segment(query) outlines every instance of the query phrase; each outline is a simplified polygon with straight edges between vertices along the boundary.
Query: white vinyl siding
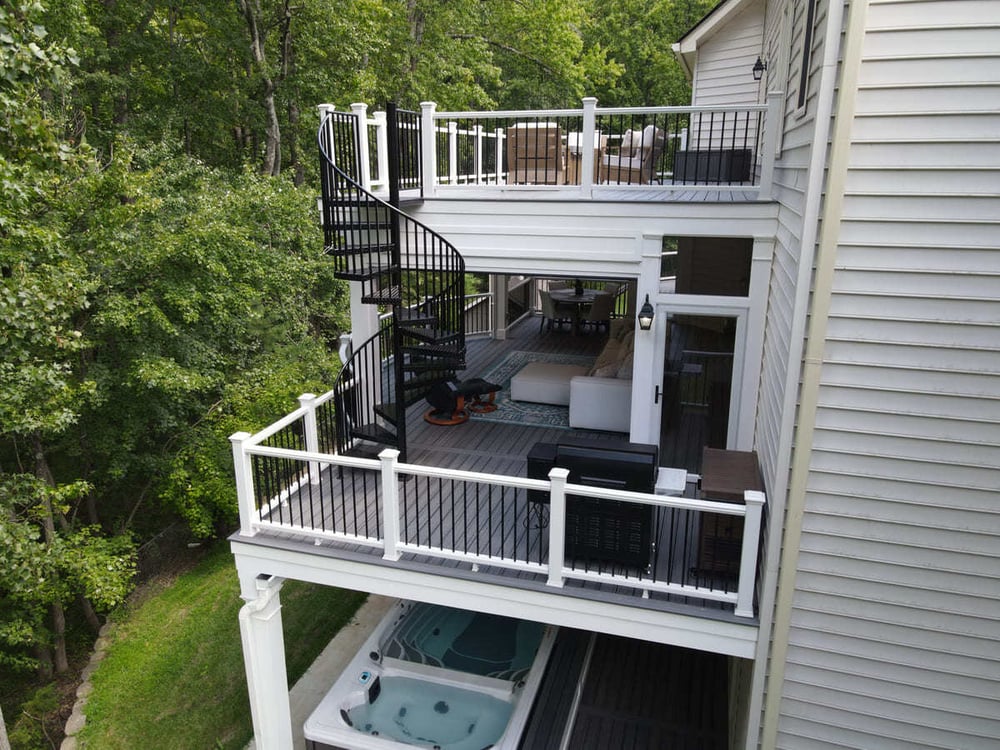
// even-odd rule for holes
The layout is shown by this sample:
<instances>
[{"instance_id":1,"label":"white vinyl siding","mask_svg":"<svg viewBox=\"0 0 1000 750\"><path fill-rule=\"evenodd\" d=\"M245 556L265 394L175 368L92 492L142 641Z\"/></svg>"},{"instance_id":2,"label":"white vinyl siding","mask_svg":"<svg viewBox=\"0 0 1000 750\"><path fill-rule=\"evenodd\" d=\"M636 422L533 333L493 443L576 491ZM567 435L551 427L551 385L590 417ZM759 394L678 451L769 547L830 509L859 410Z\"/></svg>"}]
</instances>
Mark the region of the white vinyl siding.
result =
<instances>
[{"instance_id":1,"label":"white vinyl siding","mask_svg":"<svg viewBox=\"0 0 1000 750\"><path fill-rule=\"evenodd\" d=\"M763 34L764 0L755 0L725 25L724 30L699 43L692 87L692 106L700 106L758 104L758 84L753 80L752 68L761 50L761 41Z\"/></svg>"},{"instance_id":2,"label":"white vinyl siding","mask_svg":"<svg viewBox=\"0 0 1000 750\"><path fill-rule=\"evenodd\" d=\"M763 0L755 0L742 10L723 27L723 31L704 40L698 47L697 63L692 84L692 105L697 106L721 106L754 105L759 103L759 83L753 80L752 68L761 51L764 7ZM752 148L758 139L756 117L736 116L731 113L723 118L720 114L708 115L692 115L686 148L695 150L730 149L744 145Z\"/></svg>"},{"instance_id":3,"label":"white vinyl siding","mask_svg":"<svg viewBox=\"0 0 1000 750\"><path fill-rule=\"evenodd\" d=\"M863 50L807 492L777 744L789 750L820 748L1000 748L1000 306L1000 2L956 0L871 0Z\"/></svg>"},{"instance_id":4,"label":"white vinyl siding","mask_svg":"<svg viewBox=\"0 0 1000 750\"><path fill-rule=\"evenodd\" d=\"M803 216L815 121L815 117L799 117L794 110L802 56L805 16L803 3L793 3L788 15L791 27L782 31L784 3L771 3L768 7L764 40L765 58L770 62L766 79L768 90L786 92L782 129L782 152L775 165L773 195L779 204L777 233L769 292L756 437L756 447L768 486L774 486L779 459L780 433L782 428L789 352L792 348L792 328L801 254ZM828 4L827 0L820 0L816 7L815 24L817 29L824 28ZM814 49L810 63L816 68L821 57L823 34L813 33ZM807 100L807 111L815 111L814 97ZM789 45L786 50L778 45Z\"/></svg>"}]
</instances>

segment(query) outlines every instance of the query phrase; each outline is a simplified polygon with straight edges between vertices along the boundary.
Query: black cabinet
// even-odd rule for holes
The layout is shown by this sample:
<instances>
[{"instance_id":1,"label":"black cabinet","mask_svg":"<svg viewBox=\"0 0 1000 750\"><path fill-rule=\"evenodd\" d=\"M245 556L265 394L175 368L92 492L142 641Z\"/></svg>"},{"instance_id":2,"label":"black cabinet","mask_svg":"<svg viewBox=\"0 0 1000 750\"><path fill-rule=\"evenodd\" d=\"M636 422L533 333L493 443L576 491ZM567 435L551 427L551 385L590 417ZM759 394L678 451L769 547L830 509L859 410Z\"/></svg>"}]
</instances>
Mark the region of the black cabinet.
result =
<instances>
[{"instance_id":1,"label":"black cabinet","mask_svg":"<svg viewBox=\"0 0 1000 750\"><path fill-rule=\"evenodd\" d=\"M751 178L752 152L748 149L708 149L679 151L675 155L673 178L674 183L705 183L714 184L740 182L749 182Z\"/></svg>"},{"instance_id":2,"label":"black cabinet","mask_svg":"<svg viewBox=\"0 0 1000 750\"><path fill-rule=\"evenodd\" d=\"M565 550L567 557L603 561L642 567L648 566L652 556L652 536L655 525L656 509L652 506L611 500L569 495L567 499ZM602 441L568 439L555 443L536 443L527 454L528 478L547 478L551 468L555 465L569 470L569 483L613 489L653 493L658 465L658 450L655 445L630 443L622 441ZM548 492L529 490L528 499L532 502L549 503Z\"/></svg>"}]
</instances>

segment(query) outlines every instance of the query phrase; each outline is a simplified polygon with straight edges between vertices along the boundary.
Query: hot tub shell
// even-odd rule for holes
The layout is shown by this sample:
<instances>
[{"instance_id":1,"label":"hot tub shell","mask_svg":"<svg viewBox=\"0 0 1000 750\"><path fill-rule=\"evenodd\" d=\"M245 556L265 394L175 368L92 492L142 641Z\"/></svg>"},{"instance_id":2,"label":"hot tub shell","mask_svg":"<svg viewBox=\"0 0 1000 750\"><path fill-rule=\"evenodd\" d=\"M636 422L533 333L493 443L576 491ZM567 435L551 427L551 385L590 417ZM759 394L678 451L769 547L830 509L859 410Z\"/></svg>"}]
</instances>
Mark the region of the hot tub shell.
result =
<instances>
[{"instance_id":1,"label":"hot tub shell","mask_svg":"<svg viewBox=\"0 0 1000 750\"><path fill-rule=\"evenodd\" d=\"M409 748L434 748L432 741L402 741L369 733L350 724L349 713L369 701L372 693L380 694L382 685L393 685L394 680L414 679L451 689L478 694L477 703L485 696L511 705L510 719L499 738L489 740L492 750L512 750L517 747L541 681L557 629L551 626L545 628L530 669L522 680L512 681L462 672L446 668L383 656L381 646L416 604L409 602L401 602L387 613L305 723L304 733L308 750L405 750ZM445 750L458 744L440 746Z\"/></svg>"}]
</instances>

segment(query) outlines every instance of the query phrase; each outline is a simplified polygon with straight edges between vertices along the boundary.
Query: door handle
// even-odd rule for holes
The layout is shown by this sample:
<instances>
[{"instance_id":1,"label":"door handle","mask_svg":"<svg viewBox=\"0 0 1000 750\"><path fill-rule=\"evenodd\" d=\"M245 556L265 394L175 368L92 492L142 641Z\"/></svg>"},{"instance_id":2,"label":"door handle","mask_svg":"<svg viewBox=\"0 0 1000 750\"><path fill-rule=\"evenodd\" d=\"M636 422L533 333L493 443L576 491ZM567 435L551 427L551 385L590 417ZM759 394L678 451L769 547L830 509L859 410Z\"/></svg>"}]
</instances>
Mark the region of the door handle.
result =
<instances>
[{"instance_id":1,"label":"door handle","mask_svg":"<svg viewBox=\"0 0 1000 750\"><path fill-rule=\"evenodd\" d=\"M660 384L656 384L654 392L654 404L658 404L661 395Z\"/></svg>"}]
</instances>

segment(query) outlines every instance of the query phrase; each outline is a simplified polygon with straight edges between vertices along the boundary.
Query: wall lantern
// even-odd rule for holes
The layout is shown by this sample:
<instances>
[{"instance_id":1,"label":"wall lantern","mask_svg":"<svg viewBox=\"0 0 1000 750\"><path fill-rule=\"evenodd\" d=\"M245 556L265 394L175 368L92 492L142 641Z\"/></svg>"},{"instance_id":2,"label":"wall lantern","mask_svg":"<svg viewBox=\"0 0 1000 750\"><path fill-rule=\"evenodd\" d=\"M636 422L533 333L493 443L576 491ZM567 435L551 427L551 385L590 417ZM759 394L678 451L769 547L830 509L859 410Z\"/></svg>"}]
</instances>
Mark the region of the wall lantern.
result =
<instances>
[{"instance_id":1,"label":"wall lantern","mask_svg":"<svg viewBox=\"0 0 1000 750\"><path fill-rule=\"evenodd\" d=\"M759 55L752 69L753 79L758 82L762 79L764 71L767 69L767 65Z\"/></svg>"},{"instance_id":2,"label":"wall lantern","mask_svg":"<svg viewBox=\"0 0 1000 750\"><path fill-rule=\"evenodd\" d=\"M655 315L654 309L647 293L644 303L638 313L638 324L640 329L647 331L651 329Z\"/></svg>"}]
</instances>

